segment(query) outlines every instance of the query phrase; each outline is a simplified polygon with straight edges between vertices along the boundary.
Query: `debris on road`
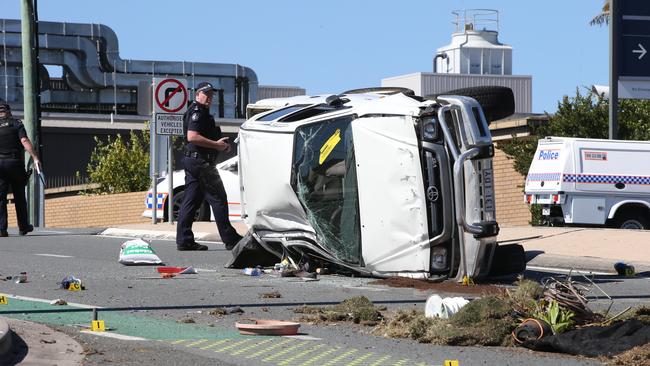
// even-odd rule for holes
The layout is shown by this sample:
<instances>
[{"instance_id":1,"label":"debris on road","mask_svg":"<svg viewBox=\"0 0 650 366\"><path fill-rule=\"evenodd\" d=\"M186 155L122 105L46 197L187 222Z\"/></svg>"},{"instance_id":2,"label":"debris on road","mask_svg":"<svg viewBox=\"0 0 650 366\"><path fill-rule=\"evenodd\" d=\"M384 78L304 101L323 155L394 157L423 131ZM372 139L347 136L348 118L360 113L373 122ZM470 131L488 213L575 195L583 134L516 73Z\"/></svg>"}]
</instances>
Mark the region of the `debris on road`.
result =
<instances>
[{"instance_id":1,"label":"debris on road","mask_svg":"<svg viewBox=\"0 0 650 366\"><path fill-rule=\"evenodd\" d=\"M276 320L251 319L253 323L236 322L235 324L241 335L275 335L277 336L294 335L298 334L298 329L301 323Z\"/></svg>"},{"instance_id":2,"label":"debris on road","mask_svg":"<svg viewBox=\"0 0 650 366\"><path fill-rule=\"evenodd\" d=\"M61 288L66 290L75 291L85 290L85 286L82 283L81 279L79 279L72 275L68 276L67 276L59 283Z\"/></svg>"},{"instance_id":3,"label":"debris on road","mask_svg":"<svg viewBox=\"0 0 650 366\"><path fill-rule=\"evenodd\" d=\"M67 305L67 302L65 300L61 299L57 299L50 302L50 305Z\"/></svg>"},{"instance_id":4,"label":"debris on road","mask_svg":"<svg viewBox=\"0 0 650 366\"><path fill-rule=\"evenodd\" d=\"M219 317L230 314L244 314L244 310L240 307L236 306L235 307L231 307L225 308L221 307L219 308L215 308L209 311L208 314L213 315Z\"/></svg>"},{"instance_id":5,"label":"debris on road","mask_svg":"<svg viewBox=\"0 0 650 366\"><path fill-rule=\"evenodd\" d=\"M300 321L314 323L324 323L346 321L371 326L377 325L384 317L381 312L386 309L383 307L377 307L367 298L363 296L357 296L346 300L336 305L323 307L303 306L293 309L294 313L303 314L298 320Z\"/></svg>"},{"instance_id":6,"label":"debris on road","mask_svg":"<svg viewBox=\"0 0 650 366\"><path fill-rule=\"evenodd\" d=\"M15 284L16 283L26 283L27 281L27 272L20 272L20 274L19 275L14 277Z\"/></svg>"},{"instance_id":7,"label":"debris on road","mask_svg":"<svg viewBox=\"0 0 650 366\"><path fill-rule=\"evenodd\" d=\"M274 292L264 293L260 294L260 298L280 298L282 297L281 293L277 291L272 291Z\"/></svg>"},{"instance_id":8,"label":"debris on road","mask_svg":"<svg viewBox=\"0 0 650 366\"><path fill-rule=\"evenodd\" d=\"M156 268L157 272L161 274L198 274L197 270L192 267L193 266L183 267L162 266Z\"/></svg>"},{"instance_id":9,"label":"debris on road","mask_svg":"<svg viewBox=\"0 0 650 366\"><path fill-rule=\"evenodd\" d=\"M447 297L443 298L436 294L433 294L427 300L425 306L425 316L430 318L435 317L446 319L458 312L461 308L469 303L469 300L462 297Z\"/></svg>"},{"instance_id":10,"label":"debris on road","mask_svg":"<svg viewBox=\"0 0 650 366\"><path fill-rule=\"evenodd\" d=\"M151 247L149 243L141 239L133 239L135 240L130 240L122 244L119 255L119 263L126 265L159 265L163 263Z\"/></svg>"},{"instance_id":11,"label":"debris on road","mask_svg":"<svg viewBox=\"0 0 650 366\"><path fill-rule=\"evenodd\" d=\"M257 267L253 268L251 267L247 267L242 270L242 272L243 274L249 276L259 276L263 273L262 272L261 268Z\"/></svg>"}]
</instances>

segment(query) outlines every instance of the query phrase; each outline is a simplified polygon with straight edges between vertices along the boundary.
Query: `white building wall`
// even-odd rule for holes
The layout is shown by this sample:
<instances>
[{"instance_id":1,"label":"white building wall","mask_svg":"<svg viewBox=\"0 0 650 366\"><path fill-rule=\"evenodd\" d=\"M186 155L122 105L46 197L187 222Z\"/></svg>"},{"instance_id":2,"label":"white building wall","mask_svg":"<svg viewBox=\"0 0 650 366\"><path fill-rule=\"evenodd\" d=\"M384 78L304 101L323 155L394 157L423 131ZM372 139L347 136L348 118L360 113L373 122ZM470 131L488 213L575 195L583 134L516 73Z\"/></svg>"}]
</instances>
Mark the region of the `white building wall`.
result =
<instances>
[{"instance_id":1,"label":"white building wall","mask_svg":"<svg viewBox=\"0 0 650 366\"><path fill-rule=\"evenodd\" d=\"M456 89L479 86L504 86L512 89L515 97L515 113L532 113L532 76L502 75L478 75L456 74L426 73L415 73L382 79L381 87L404 87L412 89L418 95L425 96L433 94L437 94Z\"/></svg>"}]
</instances>

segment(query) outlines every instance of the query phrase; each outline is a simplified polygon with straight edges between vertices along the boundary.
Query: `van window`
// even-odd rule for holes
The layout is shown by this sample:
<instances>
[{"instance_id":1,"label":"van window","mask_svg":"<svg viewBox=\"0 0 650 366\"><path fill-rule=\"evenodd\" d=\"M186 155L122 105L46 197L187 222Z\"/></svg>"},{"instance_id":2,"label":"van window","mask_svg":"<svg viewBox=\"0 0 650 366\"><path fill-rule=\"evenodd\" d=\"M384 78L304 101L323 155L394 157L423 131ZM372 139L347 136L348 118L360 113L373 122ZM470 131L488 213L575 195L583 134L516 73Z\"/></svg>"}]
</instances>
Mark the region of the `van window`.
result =
<instances>
[{"instance_id":1,"label":"van window","mask_svg":"<svg viewBox=\"0 0 650 366\"><path fill-rule=\"evenodd\" d=\"M292 174L292 186L304 208L310 223L315 230L324 247L339 259L349 263L359 264L361 256L361 239L356 168L351 122L355 117L350 116L318 122L297 128L294 143L294 154Z\"/></svg>"}]
</instances>

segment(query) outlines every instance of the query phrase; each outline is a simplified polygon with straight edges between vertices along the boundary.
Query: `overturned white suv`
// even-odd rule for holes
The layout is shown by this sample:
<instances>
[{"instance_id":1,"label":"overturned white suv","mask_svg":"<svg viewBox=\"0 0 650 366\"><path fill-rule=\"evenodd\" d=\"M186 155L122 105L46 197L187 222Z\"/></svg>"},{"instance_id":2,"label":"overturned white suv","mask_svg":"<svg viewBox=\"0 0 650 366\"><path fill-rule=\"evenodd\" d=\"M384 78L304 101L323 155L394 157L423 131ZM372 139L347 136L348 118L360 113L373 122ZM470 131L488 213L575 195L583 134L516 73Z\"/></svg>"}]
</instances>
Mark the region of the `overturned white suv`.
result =
<instances>
[{"instance_id":1,"label":"overturned white suv","mask_svg":"<svg viewBox=\"0 0 650 366\"><path fill-rule=\"evenodd\" d=\"M487 276L496 257L508 257L501 269L493 268L492 273L520 271L525 267L522 248L497 249L492 160L494 150L486 116L492 120L507 116L515 110L511 89L496 87L480 87L462 90L464 95L443 95L427 99L415 96L408 90L377 88L353 90L336 95L306 96L261 101L249 106L249 110L269 110L253 116L242 125L239 134L239 145L242 215L258 245L278 257L289 256L297 261L305 257L328 262L359 274L382 277L395 275L422 278L468 280Z\"/></svg>"}]
</instances>

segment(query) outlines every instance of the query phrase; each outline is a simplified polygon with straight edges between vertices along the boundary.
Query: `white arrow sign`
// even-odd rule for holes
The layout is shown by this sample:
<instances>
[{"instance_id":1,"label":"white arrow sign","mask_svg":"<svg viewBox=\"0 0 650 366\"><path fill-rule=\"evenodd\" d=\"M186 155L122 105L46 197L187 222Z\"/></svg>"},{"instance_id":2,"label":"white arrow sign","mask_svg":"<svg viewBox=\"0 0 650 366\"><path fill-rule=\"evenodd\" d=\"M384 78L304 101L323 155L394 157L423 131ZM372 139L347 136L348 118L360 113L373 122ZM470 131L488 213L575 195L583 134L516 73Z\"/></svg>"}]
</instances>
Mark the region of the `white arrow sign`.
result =
<instances>
[{"instance_id":1,"label":"white arrow sign","mask_svg":"<svg viewBox=\"0 0 650 366\"><path fill-rule=\"evenodd\" d=\"M640 49L635 49L631 51L634 53L639 53L638 59L642 59L647 52L643 45L639 43L638 45Z\"/></svg>"}]
</instances>

